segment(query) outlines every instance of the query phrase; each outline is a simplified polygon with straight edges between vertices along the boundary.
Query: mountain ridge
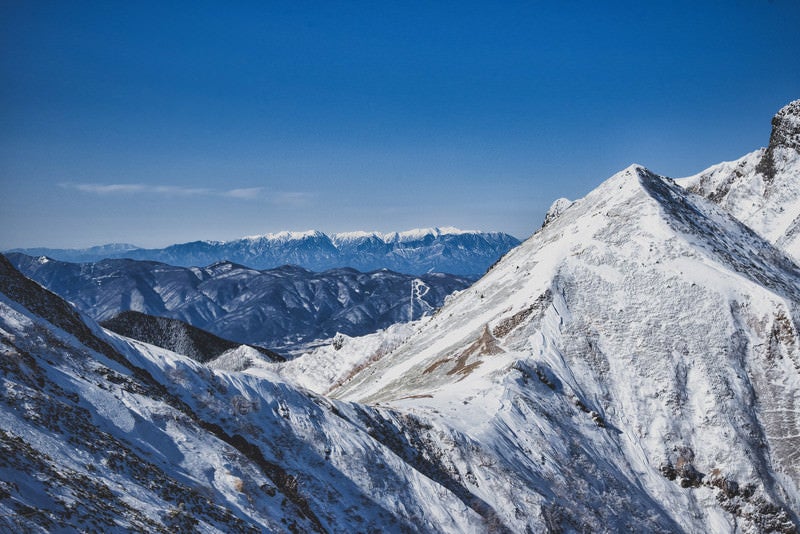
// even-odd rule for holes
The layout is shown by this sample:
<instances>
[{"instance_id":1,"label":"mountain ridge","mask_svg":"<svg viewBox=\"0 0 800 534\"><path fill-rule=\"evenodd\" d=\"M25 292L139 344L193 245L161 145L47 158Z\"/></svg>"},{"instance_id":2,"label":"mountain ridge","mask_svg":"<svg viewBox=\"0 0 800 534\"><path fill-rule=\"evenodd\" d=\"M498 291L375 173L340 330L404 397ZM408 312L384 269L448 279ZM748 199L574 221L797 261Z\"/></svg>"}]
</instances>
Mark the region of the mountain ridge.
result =
<instances>
[{"instance_id":1,"label":"mountain ridge","mask_svg":"<svg viewBox=\"0 0 800 534\"><path fill-rule=\"evenodd\" d=\"M389 448L370 437L364 426L385 416L374 409L329 401L279 382L215 372L188 357L107 332L73 310L69 304L23 276L0 255L0 371L4 386L0 401L0 528L12 532L82 531L211 532L327 532L360 529L479 531L482 519L439 482L420 474L413 464L400 461ZM394 491L375 493L382 483Z\"/></svg>"},{"instance_id":2,"label":"mountain ridge","mask_svg":"<svg viewBox=\"0 0 800 534\"><path fill-rule=\"evenodd\" d=\"M800 416L795 408L800 397L800 270L790 259L722 209L637 165L612 177L562 213L505 258L471 288L458 295L388 355L361 368L329 394L334 398L382 406L409 413L441 414L440 420L484 443L510 443L497 463L525 473L529 480L562 480L547 487L565 499L576 490L578 471L558 468L566 464L595 465L606 488L633 480L681 530L728 530L741 521L745 531L795 531L800 493ZM570 503L578 517L585 503L602 501L600 488L587 488L579 503ZM491 504L513 496L491 497L504 489L493 487L480 493ZM525 461L525 450L540 451L546 462ZM696 521L680 515L685 508L697 511ZM523 492L537 484L517 482L516 491ZM506 516L514 531L524 528ZM577 457L564 453L572 447L580 451Z\"/></svg>"},{"instance_id":3,"label":"mountain ridge","mask_svg":"<svg viewBox=\"0 0 800 534\"><path fill-rule=\"evenodd\" d=\"M219 262L203 268L186 268L156 262L124 259L78 264L11 253L6 257L23 273L65 298L96 320L105 321L125 311L138 311L149 315L177 319L221 337L240 343L267 347L280 353L299 351L305 346L341 333L349 336L367 334L400 321L419 318L423 313L431 313L443 303L446 296L470 286L472 279L439 273L414 276L384 270L362 273L351 268L340 268L318 273L290 265L268 270L256 270L228 261ZM429 292L416 300L411 293L412 285L417 278L424 283Z\"/></svg>"},{"instance_id":4,"label":"mountain ridge","mask_svg":"<svg viewBox=\"0 0 800 534\"><path fill-rule=\"evenodd\" d=\"M127 310L98 324L102 327L121 335L160 347L194 359L201 363L207 363L212 360L225 357L234 352L253 352L258 358L270 361L284 361L283 357L263 347L239 344L219 337L176 319L152 316L135 311Z\"/></svg>"},{"instance_id":5,"label":"mountain ridge","mask_svg":"<svg viewBox=\"0 0 800 534\"><path fill-rule=\"evenodd\" d=\"M502 255L520 243L517 239L501 232L464 231L452 227L415 229L402 232L347 232L328 234L315 230L300 232L283 232L250 236L228 241L196 241L172 245L159 249L130 248L126 245L107 245L80 250L35 248L31 249L13 249L6 252L49 257L62 261L89 262L122 258L161 262L184 267L203 266L222 261L229 261L257 269L275 268L287 264L294 264L313 271L322 271L342 267L349 267L362 271L370 271L383 268L409 274L423 274L429 272L439 272L467 276L479 276Z\"/></svg>"},{"instance_id":6,"label":"mountain ridge","mask_svg":"<svg viewBox=\"0 0 800 534\"><path fill-rule=\"evenodd\" d=\"M718 204L758 233L788 253L796 262L800 263L800 156L800 99L783 106L773 118L769 144L734 161L721 163L692 176L676 180L687 190L705 197Z\"/></svg>"}]
</instances>

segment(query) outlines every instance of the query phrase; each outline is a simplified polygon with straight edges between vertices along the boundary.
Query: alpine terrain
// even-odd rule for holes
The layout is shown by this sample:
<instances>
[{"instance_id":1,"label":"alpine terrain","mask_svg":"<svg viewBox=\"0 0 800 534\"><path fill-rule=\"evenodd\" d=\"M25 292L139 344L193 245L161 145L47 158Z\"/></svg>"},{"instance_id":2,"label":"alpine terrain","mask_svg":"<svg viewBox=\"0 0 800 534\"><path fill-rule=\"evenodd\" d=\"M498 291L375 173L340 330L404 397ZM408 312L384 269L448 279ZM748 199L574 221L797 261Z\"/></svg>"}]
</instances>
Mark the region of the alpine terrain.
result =
<instances>
[{"instance_id":1,"label":"alpine terrain","mask_svg":"<svg viewBox=\"0 0 800 534\"><path fill-rule=\"evenodd\" d=\"M180 320L153 316L134 311L127 311L100 323L104 328L125 336L170 350L204 363L220 358L224 359L255 356L258 360L265 359L269 361L284 361L283 357L265 348L239 344L219 337L190 325Z\"/></svg>"},{"instance_id":2,"label":"alpine terrain","mask_svg":"<svg viewBox=\"0 0 800 534\"><path fill-rule=\"evenodd\" d=\"M14 253L7 258L25 274L66 299L97 321L107 321L125 311L135 311L155 316L176 319L238 343L253 344L285 352L294 352L340 333L351 336L367 334L396 323L429 314L442 305L446 296L469 286L472 279L439 273L411 276L385 270L363 273L348 268L316 273L292 266L260 271L224 261L204 268L177 267L159 263L131 260L105 260L95 263L75 264ZM416 283L420 287L416 294L412 291Z\"/></svg>"},{"instance_id":3,"label":"alpine terrain","mask_svg":"<svg viewBox=\"0 0 800 534\"><path fill-rule=\"evenodd\" d=\"M73 262L93 262L111 258L124 258L155 261L184 267L201 266L226 261L244 265L254 269L270 269L289 264L316 271L347 267L362 271L385 269L410 274L437 272L474 277L480 276L501 256L520 242L514 237L504 233L465 231L450 227L419 229L393 233L366 232L353 232L328 235L318 231L296 232L283 232L253 236L231 241L201 241L172 245L163 249L143 249L129 245L108 245L77 250L63 249L17 249L9 251Z\"/></svg>"},{"instance_id":4,"label":"alpine terrain","mask_svg":"<svg viewBox=\"0 0 800 534\"><path fill-rule=\"evenodd\" d=\"M719 204L741 221L791 256L796 262L800 262L800 188L796 179L800 172L800 160L796 157L800 149L800 100L791 103L779 111L773 119L773 127L768 147L751 153L736 161L723 163L694 176L677 181L690 191L700 194Z\"/></svg>"},{"instance_id":5,"label":"alpine terrain","mask_svg":"<svg viewBox=\"0 0 800 534\"><path fill-rule=\"evenodd\" d=\"M0 429L0 525L7 530L354 532L798 532L800 520L800 269L792 258L791 221L798 219L797 204L769 199L800 190L800 149L785 139L797 139L800 107L796 101L778 112L768 148L725 180L728 194L712 194L722 165L678 183L635 164L610 178L580 201L557 201L539 232L500 259L476 284L450 298L435 315L359 338L343 336L287 363L256 359L248 367L217 359L205 365L187 357L106 331L0 259L0 342L3 390ZM736 207L761 205L754 219Z\"/></svg>"}]
</instances>

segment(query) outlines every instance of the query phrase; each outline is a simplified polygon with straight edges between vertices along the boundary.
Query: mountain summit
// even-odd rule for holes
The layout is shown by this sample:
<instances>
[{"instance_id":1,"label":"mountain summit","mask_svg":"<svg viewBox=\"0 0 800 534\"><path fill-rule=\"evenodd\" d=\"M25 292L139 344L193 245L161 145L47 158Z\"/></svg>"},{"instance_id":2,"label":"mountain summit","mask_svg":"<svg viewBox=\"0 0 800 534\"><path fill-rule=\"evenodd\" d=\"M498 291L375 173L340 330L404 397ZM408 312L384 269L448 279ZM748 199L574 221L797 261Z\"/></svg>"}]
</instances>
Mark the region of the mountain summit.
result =
<instances>
[{"instance_id":1,"label":"mountain summit","mask_svg":"<svg viewBox=\"0 0 800 534\"><path fill-rule=\"evenodd\" d=\"M778 112L772 120L772 130L769 144L756 170L763 174L768 181L773 181L778 173L786 170L787 163L791 160L796 159L796 155L800 150L800 100L796 100L787 105Z\"/></svg>"},{"instance_id":2,"label":"mountain summit","mask_svg":"<svg viewBox=\"0 0 800 534\"><path fill-rule=\"evenodd\" d=\"M800 262L800 100L796 100L782 108L772 119L772 130L768 146L732 162L726 162L712 167L694 176L677 181L687 189L717 203L751 228L789 254L796 262Z\"/></svg>"},{"instance_id":3,"label":"mountain summit","mask_svg":"<svg viewBox=\"0 0 800 534\"><path fill-rule=\"evenodd\" d=\"M568 530L607 531L700 531L794 532L800 503L800 342L797 331L800 314L800 269L782 253L716 205L637 165L616 175L552 219L537 234L504 257L483 279L453 299L393 353L357 371L330 394L336 398L377 405L427 418L435 428L447 428L448 457L456 476L514 532L557 524Z\"/></svg>"}]
</instances>

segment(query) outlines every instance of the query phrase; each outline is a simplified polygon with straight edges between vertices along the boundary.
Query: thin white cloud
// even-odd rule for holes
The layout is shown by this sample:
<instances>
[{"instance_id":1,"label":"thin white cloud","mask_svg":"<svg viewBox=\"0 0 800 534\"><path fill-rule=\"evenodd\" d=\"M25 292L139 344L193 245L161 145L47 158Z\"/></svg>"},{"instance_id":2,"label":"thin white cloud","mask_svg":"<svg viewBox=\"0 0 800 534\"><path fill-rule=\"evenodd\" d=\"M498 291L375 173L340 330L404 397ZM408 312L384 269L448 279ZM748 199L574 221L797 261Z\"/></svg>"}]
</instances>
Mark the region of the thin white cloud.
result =
<instances>
[{"instance_id":1,"label":"thin white cloud","mask_svg":"<svg viewBox=\"0 0 800 534\"><path fill-rule=\"evenodd\" d=\"M137 184L138 183L126 184L75 183L60 183L60 187L98 195L120 195L143 194L170 196L213 196L247 200L259 199L264 188L260 187L244 188L237 188L226 190L216 190L208 188L202 188L167 185Z\"/></svg>"},{"instance_id":2,"label":"thin white cloud","mask_svg":"<svg viewBox=\"0 0 800 534\"><path fill-rule=\"evenodd\" d=\"M245 199L254 199L259 197L264 188L260 187L253 187L251 188L242 188L232 189L224 192L222 195L230 198Z\"/></svg>"},{"instance_id":3,"label":"thin white cloud","mask_svg":"<svg viewBox=\"0 0 800 534\"><path fill-rule=\"evenodd\" d=\"M61 184L62 187L76 189L83 192L98 194L134 193L144 192L145 186L138 184L98 184L84 183L82 184Z\"/></svg>"}]
</instances>

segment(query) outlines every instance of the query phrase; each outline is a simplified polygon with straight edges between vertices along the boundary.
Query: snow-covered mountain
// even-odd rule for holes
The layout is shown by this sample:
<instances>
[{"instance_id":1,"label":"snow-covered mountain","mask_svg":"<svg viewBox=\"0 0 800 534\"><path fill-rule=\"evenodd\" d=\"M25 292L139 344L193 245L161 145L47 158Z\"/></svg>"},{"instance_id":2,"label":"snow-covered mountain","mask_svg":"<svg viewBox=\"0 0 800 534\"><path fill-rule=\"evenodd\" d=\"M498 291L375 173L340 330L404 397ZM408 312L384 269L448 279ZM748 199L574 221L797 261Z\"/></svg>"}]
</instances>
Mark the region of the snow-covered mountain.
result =
<instances>
[{"instance_id":1,"label":"snow-covered mountain","mask_svg":"<svg viewBox=\"0 0 800 534\"><path fill-rule=\"evenodd\" d=\"M482 529L483 518L463 502L463 496L424 472L425 460L405 461L392 446L404 438L401 432L386 445L377 437L390 439L387 417L402 417L380 409L327 400L278 381L215 371L189 358L107 332L73 310L65 301L23 277L0 255L0 532L205 532L474 532Z\"/></svg>"},{"instance_id":2,"label":"snow-covered mountain","mask_svg":"<svg viewBox=\"0 0 800 534\"><path fill-rule=\"evenodd\" d=\"M364 274L348 268L316 273L290 266L260 271L227 262L219 263L203 268L188 268L135 260L106 260L95 263L76 264L18 254L8 254L9 260L26 275L68 300L97 321L106 321L128 310L180 320L229 340L272 348L280 353L294 351L309 343L329 338L339 333L351 336L366 334L399 322L429 314L442 305L446 296L469 286L472 280L458 276L436 273L417 277L384 270ZM411 294L415 278L424 282L423 294Z\"/></svg>"},{"instance_id":3,"label":"snow-covered mountain","mask_svg":"<svg viewBox=\"0 0 800 534\"><path fill-rule=\"evenodd\" d=\"M246 531L393 532L798 532L800 522L800 268L789 256L719 205L639 166L630 166L580 200L557 202L540 231L509 253L473 286L451 297L434 316L360 338L337 336L332 344L285 363L259 361L240 372L235 358L204 365L170 352L105 332L0 261L0 332L3 391L0 408L0 524L12 531L29 529Z\"/></svg>"},{"instance_id":4,"label":"snow-covered mountain","mask_svg":"<svg viewBox=\"0 0 800 534\"><path fill-rule=\"evenodd\" d=\"M721 163L694 176L678 180L684 187L717 203L758 233L790 255L796 262L800 262L800 156L800 100L795 100L780 110L772 120L772 131L767 148L758 150L732 162Z\"/></svg>"},{"instance_id":5,"label":"snow-covered mountain","mask_svg":"<svg viewBox=\"0 0 800 534\"><path fill-rule=\"evenodd\" d=\"M201 241L172 245L162 249L142 249L125 245L98 247L78 251L55 249L15 249L11 251L34 256L45 256L63 261L91 262L109 258L126 258L161 262L179 266L202 266L223 261L229 261L256 269L268 269L288 265L296 265L316 272L347 267L366 272L383 269L412 274L439 272L478 277L501 256L518 244L519 240L507 234L465 231L450 227L421 229L382 234L377 232L355 232L327 235L318 231L296 232L284 232L253 236L231 241ZM125 248L118 251L114 247Z\"/></svg>"},{"instance_id":6,"label":"snow-covered mountain","mask_svg":"<svg viewBox=\"0 0 800 534\"><path fill-rule=\"evenodd\" d=\"M349 377L329 393L332 397L381 406L423 418L447 436L447 458L471 492L513 532L557 524L569 530L728 532L796 531L800 504L800 340L796 334L800 317L800 270L790 259L714 204L641 167L634 166L611 178L588 196L570 206L525 243L510 253L481 280L459 295L388 355L364 365L345 355L340 360L353 366Z\"/></svg>"}]
</instances>

